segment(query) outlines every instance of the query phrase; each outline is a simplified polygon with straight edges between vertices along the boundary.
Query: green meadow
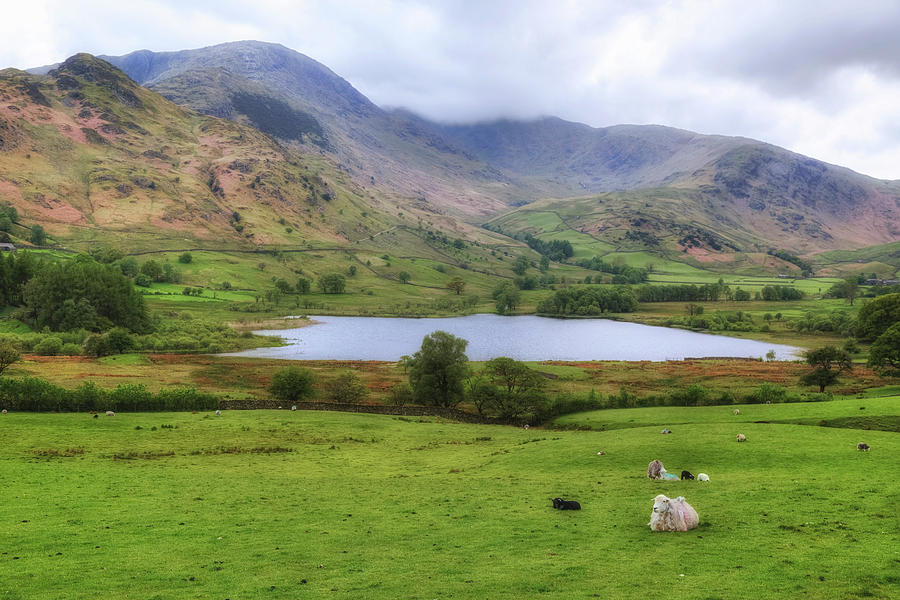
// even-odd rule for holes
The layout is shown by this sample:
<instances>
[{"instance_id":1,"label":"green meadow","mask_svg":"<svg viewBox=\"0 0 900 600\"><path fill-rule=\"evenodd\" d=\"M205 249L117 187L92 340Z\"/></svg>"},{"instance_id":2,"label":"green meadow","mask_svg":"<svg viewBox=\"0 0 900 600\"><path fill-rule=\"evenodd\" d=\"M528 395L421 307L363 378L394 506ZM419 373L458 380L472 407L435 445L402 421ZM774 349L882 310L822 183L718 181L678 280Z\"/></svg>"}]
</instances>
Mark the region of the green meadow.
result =
<instances>
[{"instance_id":1,"label":"green meadow","mask_svg":"<svg viewBox=\"0 0 900 600\"><path fill-rule=\"evenodd\" d=\"M900 396L785 405L740 405L740 416L727 407L630 409L566 416L559 424L595 430L567 430L460 424L427 417L400 417L328 412L252 411L99 415L11 413L1 417L0 596L3 600L57 598L355 598L645 598L651 595L682 598L896 598L900 593L900 522L897 514L899 437L895 432L818 426L818 422L864 415L870 419L900 414ZM654 495L685 496L700 514L700 527L687 533L652 533L647 525ZM709 473L711 482L654 482L646 478L647 463L660 458L671 472ZM553 511L551 497L579 500L582 511ZM868 454L855 449L860 440L872 446ZM660 436L660 423L674 431ZM740 431L749 442L734 441Z\"/></svg>"}]
</instances>

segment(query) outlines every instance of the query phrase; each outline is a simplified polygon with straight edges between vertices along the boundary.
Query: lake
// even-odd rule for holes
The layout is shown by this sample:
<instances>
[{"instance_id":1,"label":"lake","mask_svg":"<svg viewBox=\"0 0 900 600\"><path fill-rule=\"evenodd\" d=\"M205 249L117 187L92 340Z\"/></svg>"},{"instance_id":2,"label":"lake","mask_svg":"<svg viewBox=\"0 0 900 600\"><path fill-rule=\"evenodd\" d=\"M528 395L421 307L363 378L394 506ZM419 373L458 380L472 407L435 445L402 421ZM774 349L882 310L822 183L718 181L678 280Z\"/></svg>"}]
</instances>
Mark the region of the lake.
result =
<instances>
[{"instance_id":1,"label":"lake","mask_svg":"<svg viewBox=\"0 0 900 600\"><path fill-rule=\"evenodd\" d=\"M791 360L799 357L801 349L783 345L603 319L557 319L533 316L502 316L490 314L477 314L463 317L414 319L404 318L309 316L318 323L295 329L255 332L264 335L280 336L288 342L287 346L261 348L230 354L236 356L302 360L368 360L395 361L404 355L411 355L420 348L423 337L439 329L468 340L467 354L470 360L480 361L502 356L528 361L551 360L648 360L652 361L679 360L689 357L763 357L773 349L778 360Z\"/></svg>"}]
</instances>

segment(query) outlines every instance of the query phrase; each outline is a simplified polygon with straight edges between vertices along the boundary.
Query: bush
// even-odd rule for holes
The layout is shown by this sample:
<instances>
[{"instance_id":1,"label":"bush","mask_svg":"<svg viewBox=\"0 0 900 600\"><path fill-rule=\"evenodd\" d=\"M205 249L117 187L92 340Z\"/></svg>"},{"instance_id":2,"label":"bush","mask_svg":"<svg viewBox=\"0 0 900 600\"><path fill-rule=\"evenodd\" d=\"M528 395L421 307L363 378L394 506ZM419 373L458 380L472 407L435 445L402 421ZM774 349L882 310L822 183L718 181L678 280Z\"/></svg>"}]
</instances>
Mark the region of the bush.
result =
<instances>
[{"instance_id":1,"label":"bush","mask_svg":"<svg viewBox=\"0 0 900 600\"><path fill-rule=\"evenodd\" d=\"M388 397L389 404L396 406L404 406L413 403L413 391L411 386L407 383L401 383L391 387Z\"/></svg>"},{"instance_id":2,"label":"bush","mask_svg":"<svg viewBox=\"0 0 900 600\"><path fill-rule=\"evenodd\" d=\"M192 262L192 257L191 253L187 252L184 253L183 253L178 257L178 261L183 264L188 264Z\"/></svg>"},{"instance_id":3,"label":"bush","mask_svg":"<svg viewBox=\"0 0 900 600\"><path fill-rule=\"evenodd\" d=\"M34 347L34 353L45 356L55 356L61 353L63 343L60 338L53 336L47 336Z\"/></svg>"},{"instance_id":4,"label":"bush","mask_svg":"<svg viewBox=\"0 0 900 600\"><path fill-rule=\"evenodd\" d=\"M357 404L366 398L369 392L357 374L351 370L338 375L337 377L326 384L326 388L330 399L338 403L347 404Z\"/></svg>"},{"instance_id":5,"label":"bush","mask_svg":"<svg viewBox=\"0 0 900 600\"><path fill-rule=\"evenodd\" d=\"M291 403L311 398L314 394L315 374L310 370L297 367L288 367L277 371L273 376L268 391L277 399L286 403Z\"/></svg>"},{"instance_id":6,"label":"bush","mask_svg":"<svg viewBox=\"0 0 900 600\"><path fill-rule=\"evenodd\" d=\"M64 343L59 353L59 354L69 356L77 356L82 354L82 346L76 343Z\"/></svg>"}]
</instances>

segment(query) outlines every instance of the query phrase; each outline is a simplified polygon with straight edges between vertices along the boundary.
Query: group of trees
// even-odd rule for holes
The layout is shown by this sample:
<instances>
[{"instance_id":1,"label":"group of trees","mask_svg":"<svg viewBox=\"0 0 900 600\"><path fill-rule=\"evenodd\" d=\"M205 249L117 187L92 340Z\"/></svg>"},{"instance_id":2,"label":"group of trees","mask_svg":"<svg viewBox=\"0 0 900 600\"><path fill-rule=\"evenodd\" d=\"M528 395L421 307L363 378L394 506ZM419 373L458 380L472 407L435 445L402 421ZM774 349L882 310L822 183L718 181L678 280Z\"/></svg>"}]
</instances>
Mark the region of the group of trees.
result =
<instances>
[{"instance_id":1,"label":"group of trees","mask_svg":"<svg viewBox=\"0 0 900 600\"><path fill-rule=\"evenodd\" d=\"M607 262L597 256L587 259L583 259L576 262L577 265L586 269L613 274L613 284L639 284L647 281L649 274L649 268L644 268L636 267L622 263L620 264Z\"/></svg>"},{"instance_id":2,"label":"group of trees","mask_svg":"<svg viewBox=\"0 0 900 600\"><path fill-rule=\"evenodd\" d=\"M557 315L599 315L605 313L634 312L637 308L638 302L631 288L624 286L592 286L580 288L569 288L557 291L551 296L541 301L537 306L537 312L542 314Z\"/></svg>"}]
</instances>

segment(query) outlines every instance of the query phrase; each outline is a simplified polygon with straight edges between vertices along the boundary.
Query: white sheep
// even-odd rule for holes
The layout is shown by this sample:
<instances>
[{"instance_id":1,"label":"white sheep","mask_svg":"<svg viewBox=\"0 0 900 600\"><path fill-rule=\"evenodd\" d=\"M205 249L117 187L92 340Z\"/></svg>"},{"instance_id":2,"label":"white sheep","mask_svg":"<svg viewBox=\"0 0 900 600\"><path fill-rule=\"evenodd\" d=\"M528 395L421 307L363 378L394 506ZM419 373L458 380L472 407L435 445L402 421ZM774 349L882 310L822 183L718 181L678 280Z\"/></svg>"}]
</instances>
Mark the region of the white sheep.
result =
<instances>
[{"instance_id":1,"label":"white sheep","mask_svg":"<svg viewBox=\"0 0 900 600\"><path fill-rule=\"evenodd\" d=\"M740 414L740 410L736 408L733 410L733 414L735 415L739 415Z\"/></svg>"},{"instance_id":2,"label":"white sheep","mask_svg":"<svg viewBox=\"0 0 900 600\"><path fill-rule=\"evenodd\" d=\"M297 410L297 406L296 405L292 405L291 409L292 411L296 411Z\"/></svg>"},{"instance_id":3,"label":"white sheep","mask_svg":"<svg viewBox=\"0 0 900 600\"><path fill-rule=\"evenodd\" d=\"M7 410L6 409L2 409L2 414L5 415L7 414Z\"/></svg>"},{"instance_id":4,"label":"white sheep","mask_svg":"<svg viewBox=\"0 0 900 600\"><path fill-rule=\"evenodd\" d=\"M652 531L687 531L697 527L699 523L699 518L696 511L686 501L681 495L673 500L661 494L655 497L649 525Z\"/></svg>"},{"instance_id":5,"label":"white sheep","mask_svg":"<svg viewBox=\"0 0 900 600\"><path fill-rule=\"evenodd\" d=\"M221 410L216 410L216 412L215 413L217 417L221 416Z\"/></svg>"},{"instance_id":6,"label":"white sheep","mask_svg":"<svg viewBox=\"0 0 900 600\"><path fill-rule=\"evenodd\" d=\"M706 482L710 481L708 474L704 473L699 473L697 476L697 481L700 482Z\"/></svg>"},{"instance_id":7,"label":"white sheep","mask_svg":"<svg viewBox=\"0 0 900 600\"><path fill-rule=\"evenodd\" d=\"M115 414L113 411L109 410L105 412L106 417L107 416L115 416Z\"/></svg>"},{"instance_id":8,"label":"white sheep","mask_svg":"<svg viewBox=\"0 0 900 600\"><path fill-rule=\"evenodd\" d=\"M741 433L736 434L736 438L737 442L745 442L747 439L745 435Z\"/></svg>"}]
</instances>

